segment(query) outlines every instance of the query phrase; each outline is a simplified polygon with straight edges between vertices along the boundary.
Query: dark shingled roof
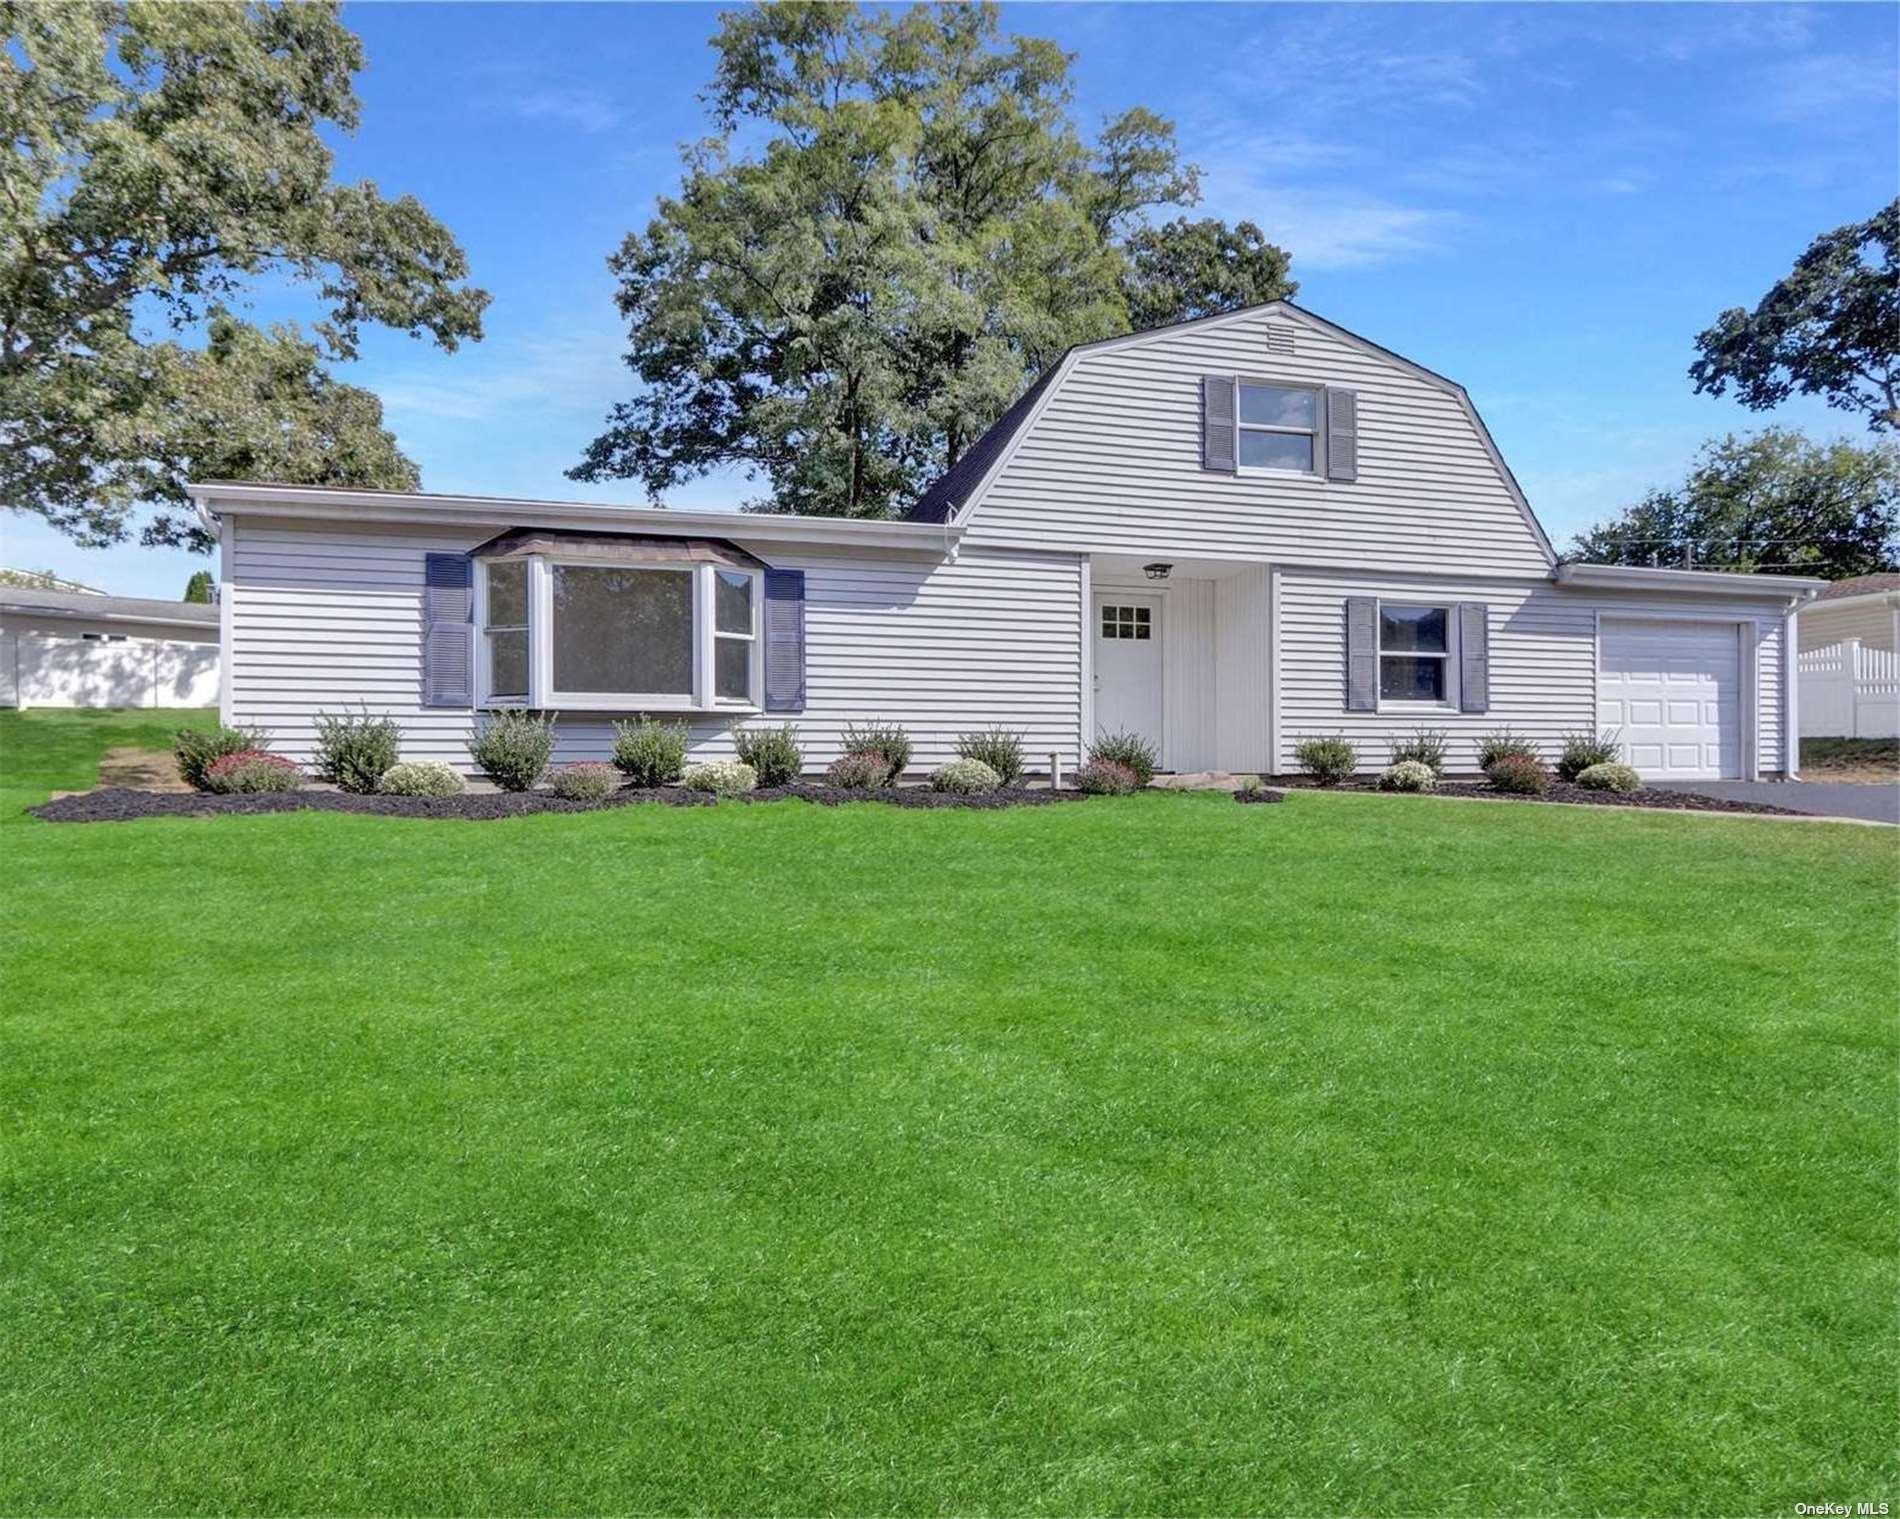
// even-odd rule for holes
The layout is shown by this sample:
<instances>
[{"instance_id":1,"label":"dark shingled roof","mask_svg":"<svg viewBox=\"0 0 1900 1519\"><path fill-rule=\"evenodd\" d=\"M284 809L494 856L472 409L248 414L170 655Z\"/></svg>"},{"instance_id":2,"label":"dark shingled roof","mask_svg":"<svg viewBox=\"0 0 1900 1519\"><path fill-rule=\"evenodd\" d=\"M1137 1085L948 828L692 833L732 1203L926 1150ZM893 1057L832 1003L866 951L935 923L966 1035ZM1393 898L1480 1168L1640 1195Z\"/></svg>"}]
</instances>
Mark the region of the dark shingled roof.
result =
<instances>
[{"instance_id":1,"label":"dark shingled roof","mask_svg":"<svg viewBox=\"0 0 1900 1519\"><path fill-rule=\"evenodd\" d=\"M1834 582L1816 599L1821 601L1900 590L1900 573L1878 573L1850 578Z\"/></svg>"},{"instance_id":2,"label":"dark shingled roof","mask_svg":"<svg viewBox=\"0 0 1900 1519\"><path fill-rule=\"evenodd\" d=\"M1061 366L1060 358L968 449L951 469L934 481L904 515L907 520L922 522L950 522L980 481L1024 426Z\"/></svg>"}]
</instances>

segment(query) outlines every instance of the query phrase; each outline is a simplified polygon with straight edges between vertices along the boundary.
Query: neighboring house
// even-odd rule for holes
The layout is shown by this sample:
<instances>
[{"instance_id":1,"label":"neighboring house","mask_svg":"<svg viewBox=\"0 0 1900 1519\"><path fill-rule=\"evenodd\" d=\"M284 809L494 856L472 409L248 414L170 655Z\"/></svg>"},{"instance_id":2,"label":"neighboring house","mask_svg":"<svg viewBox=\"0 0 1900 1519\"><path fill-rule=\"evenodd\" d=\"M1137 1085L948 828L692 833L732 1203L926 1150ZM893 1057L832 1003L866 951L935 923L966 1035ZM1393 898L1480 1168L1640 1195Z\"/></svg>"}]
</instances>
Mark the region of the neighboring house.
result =
<instances>
[{"instance_id":1,"label":"neighboring house","mask_svg":"<svg viewBox=\"0 0 1900 1519\"><path fill-rule=\"evenodd\" d=\"M0 585L0 707L184 707L213 705L220 700L220 628L216 606Z\"/></svg>"},{"instance_id":2,"label":"neighboring house","mask_svg":"<svg viewBox=\"0 0 1900 1519\"><path fill-rule=\"evenodd\" d=\"M850 720L895 720L912 730L920 769L950 757L957 734L998 723L1020 732L1036 761L1074 765L1095 733L1126 728L1152 737L1170 770L1287 771L1302 738L1345 733L1370 769L1417 728L1444 730L1454 769L1474 769L1480 736L1506 724L1553 753L1567 730L1620 727L1631 760L1652 779L1779 775L1794 768L1793 615L1820 581L1561 564L1462 387L1283 301L1071 350L901 521L862 521L214 482L192 487L200 510L221 536L227 719L269 727L285 753L308 757L316 714L364 703L401 723L407 755L468 765L464 744L488 706L558 710L561 760L607 755L613 719L640 710L688 720L696 758L727 754L736 723L796 721L814 768L838 755Z\"/></svg>"},{"instance_id":3,"label":"neighboring house","mask_svg":"<svg viewBox=\"0 0 1900 1519\"><path fill-rule=\"evenodd\" d=\"M1880 738L1900 737L1900 572L1855 577L1831 583L1799 613L1797 627L1800 697L1799 725L1802 736Z\"/></svg>"}]
</instances>

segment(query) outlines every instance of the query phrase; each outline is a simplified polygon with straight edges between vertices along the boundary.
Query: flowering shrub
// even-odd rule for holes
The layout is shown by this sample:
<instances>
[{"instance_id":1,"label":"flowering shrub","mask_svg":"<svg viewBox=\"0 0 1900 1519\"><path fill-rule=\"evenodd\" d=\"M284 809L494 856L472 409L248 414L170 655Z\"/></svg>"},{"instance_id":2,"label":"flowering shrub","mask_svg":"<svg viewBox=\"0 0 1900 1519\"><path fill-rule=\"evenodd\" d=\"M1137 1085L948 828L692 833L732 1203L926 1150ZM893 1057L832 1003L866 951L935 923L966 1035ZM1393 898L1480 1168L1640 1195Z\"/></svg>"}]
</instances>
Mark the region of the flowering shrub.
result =
<instances>
[{"instance_id":1,"label":"flowering shrub","mask_svg":"<svg viewBox=\"0 0 1900 1519\"><path fill-rule=\"evenodd\" d=\"M433 761L398 762L383 773L378 789L382 794L439 798L460 795L465 791L465 783L461 775L449 764Z\"/></svg>"},{"instance_id":2,"label":"flowering shrub","mask_svg":"<svg viewBox=\"0 0 1900 1519\"><path fill-rule=\"evenodd\" d=\"M1379 784L1381 790L1407 792L1430 792L1437 788L1439 773L1428 764L1417 760L1402 760L1386 768L1380 777Z\"/></svg>"},{"instance_id":3,"label":"flowering shrub","mask_svg":"<svg viewBox=\"0 0 1900 1519\"><path fill-rule=\"evenodd\" d=\"M908 766L912 755L912 741L905 728L897 724L858 724L854 722L847 725L842 736L846 752L882 757L886 766L886 782L893 784Z\"/></svg>"},{"instance_id":4,"label":"flowering shrub","mask_svg":"<svg viewBox=\"0 0 1900 1519\"><path fill-rule=\"evenodd\" d=\"M220 757L240 752L264 752L267 748L266 735L262 729L220 726L214 729L184 728L175 733L173 753L181 780L198 790L207 790L207 770Z\"/></svg>"},{"instance_id":5,"label":"flowering shrub","mask_svg":"<svg viewBox=\"0 0 1900 1519\"><path fill-rule=\"evenodd\" d=\"M317 713L314 720L318 738L314 762L316 773L345 792L368 793L377 791L384 773L399 761L400 730L390 717L371 718L365 704L360 715Z\"/></svg>"},{"instance_id":6,"label":"flowering shrub","mask_svg":"<svg viewBox=\"0 0 1900 1519\"><path fill-rule=\"evenodd\" d=\"M1090 795L1126 795L1136 790L1141 783L1135 771L1127 766L1112 760L1092 759L1076 771L1073 780L1075 788Z\"/></svg>"},{"instance_id":7,"label":"flowering shrub","mask_svg":"<svg viewBox=\"0 0 1900 1519\"><path fill-rule=\"evenodd\" d=\"M1159 755L1154 744L1140 735L1128 731L1098 736L1089 746L1087 757L1089 763L1106 762L1120 766L1134 775L1137 786L1145 787L1152 781L1159 766Z\"/></svg>"},{"instance_id":8,"label":"flowering shrub","mask_svg":"<svg viewBox=\"0 0 1900 1519\"><path fill-rule=\"evenodd\" d=\"M1551 770L1542 761L1533 755L1511 753L1504 755L1493 762L1486 771L1492 785L1500 790L1520 794L1541 795L1548 791L1552 780Z\"/></svg>"},{"instance_id":9,"label":"flowering shrub","mask_svg":"<svg viewBox=\"0 0 1900 1519\"><path fill-rule=\"evenodd\" d=\"M1631 766L1615 761L1589 766L1575 776L1576 783L1583 787L1627 794L1643 790L1639 773Z\"/></svg>"},{"instance_id":10,"label":"flowering shrub","mask_svg":"<svg viewBox=\"0 0 1900 1519\"><path fill-rule=\"evenodd\" d=\"M570 764L555 772L551 784L554 794L566 800L594 802L605 799L619 787L620 778L616 767L604 762L584 762Z\"/></svg>"},{"instance_id":11,"label":"flowering shrub","mask_svg":"<svg viewBox=\"0 0 1900 1519\"><path fill-rule=\"evenodd\" d=\"M1518 736L1508 725L1485 735L1480 741L1478 753L1480 768L1488 774L1493 765L1502 759L1513 757L1537 759L1535 747L1526 739Z\"/></svg>"},{"instance_id":12,"label":"flowering shrub","mask_svg":"<svg viewBox=\"0 0 1900 1519\"><path fill-rule=\"evenodd\" d=\"M554 738L554 716L540 717L518 709L499 709L488 713L488 721L480 734L467 745L474 763L501 789L509 791L530 791L546 771L551 757Z\"/></svg>"},{"instance_id":13,"label":"flowering shrub","mask_svg":"<svg viewBox=\"0 0 1900 1519\"><path fill-rule=\"evenodd\" d=\"M797 740L797 729L787 722L778 728L757 730L741 729L734 733L735 752L739 761L752 767L761 786L774 787L788 785L798 780L803 771L803 752Z\"/></svg>"},{"instance_id":14,"label":"flowering shrub","mask_svg":"<svg viewBox=\"0 0 1900 1519\"><path fill-rule=\"evenodd\" d=\"M999 726L980 732L959 735L956 744L956 752L961 759L981 762L994 772L1002 786L1013 786L1023 775L1025 766L1021 736Z\"/></svg>"},{"instance_id":15,"label":"flowering shrub","mask_svg":"<svg viewBox=\"0 0 1900 1519\"><path fill-rule=\"evenodd\" d=\"M303 786L303 776L297 766L287 759L261 750L248 749L233 751L220 756L209 765L205 773L205 789L222 794L239 794L292 791Z\"/></svg>"},{"instance_id":16,"label":"flowering shrub","mask_svg":"<svg viewBox=\"0 0 1900 1519\"><path fill-rule=\"evenodd\" d=\"M1621 750L1619 728L1599 733L1587 731L1568 733L1563 736L1561 753L1555 767L1558 777L1566 781L1577 781L1584 770L1597 766L1618 762Z\"/></svg>"},{"instance_id":17,"label":"flowering shrub","mask_svg":"<svg viewBox=\"0 0 1900 1519\"><path fill-rule=\"evenodd\" d=\"M692 790L708 792L721 796L750 792L757 787L757 774L753 767L737 761L714 761L686 767L681 782Z\"/></svg>"},{"instance_id":18,"label":"flowering shrub","mask_svg":"<svg viewBox=\"0 0 1900 1519\"><path fill-rule=\"evenodd\" d=\"M888 779L888 766L883 756L854 752L845 754L831 764L826 770L826 783L834 788L850 790L867 790L884 786Z\"/></svg>"},{"instance_id":19,"label":"flowering shrub","mask_svg":"<svg viewBox=\"0 0 1900 1519\"><path fill-rule=\"evenodd\" d=\"M1300 742L1295 749L1295 758L1301 769L1311 775L1322 785L1331 785L1352 775L1358 766L1355 747L1341 735L1329 738L1309 738Z\"/></svg>"},{"instance_id":20,"label":"flowering shrub","mask_svg":"<svg viewBox=\"0 0 1900 1519\"><path fill-rule=\"evenodd\" d=\"M1445 731L1421 728L1415 731L1413 737L1393 744L1390 757L1393 765L1408 762L1420 763L1430 768L1434 776L1442 775L1446 758L1448 739Z\"/></svg>"},{"instance_id":21,"label":"flowering shrub","mask_svg":"<svg viewBox=\"0 0 1900 1519\"><path fill-rule=\"evenodd\" d=\"M688 744L688 730L684 724L643 718L634 721L614 723L613 764L636 786L649 788L672 785L681 778Z\"/></svg>"},{"instance_id":22,"label":"flowering shrub","mask_svg":"<svg viewBox=\"0 0 1900 1519\"><path fill-rule=\"evenodd\" d=\"M929 774L929 784L933 791L960 794L980 794L995 791L1002 783L1000 776L991 766L978 760L961 758L940 766Z\"/></svg>"}]
</instances>

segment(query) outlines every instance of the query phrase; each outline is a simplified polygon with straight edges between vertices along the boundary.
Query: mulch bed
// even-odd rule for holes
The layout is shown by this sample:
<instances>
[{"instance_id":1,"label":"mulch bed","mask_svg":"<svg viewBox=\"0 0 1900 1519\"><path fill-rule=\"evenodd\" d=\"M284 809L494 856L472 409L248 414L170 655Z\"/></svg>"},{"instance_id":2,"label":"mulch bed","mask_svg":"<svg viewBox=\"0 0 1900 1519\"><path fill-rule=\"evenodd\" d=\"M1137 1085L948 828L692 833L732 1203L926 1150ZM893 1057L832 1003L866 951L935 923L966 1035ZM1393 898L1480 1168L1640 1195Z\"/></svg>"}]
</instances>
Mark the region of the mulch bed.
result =
<instances>
[{"instance_id":1,"label":"mulch bed","mask_svg":"<svg viewBox=\"0 0 1900 1519\"><path fill-rule=\"evenodd\" d=\"M637 804L708 806L717 800L708 793L672 788L623 788L601 802L568 801L545 791L480 793L444 798L362 795L326 790L230 795L203 793L164 793L111 787L63 797L29 810L32 815L53 822L108 822L160 817L277 814L309 810L429 819L489 820L548 812L585 812ZM824 806L866 801L918 809L996 809L1085 800L1083 792L1018 788L977 795L938 793L919 786L855 791L823 786L790 786L760 789L724 800L743 803L798 799Z\"/></svg>"},{"instance_id":2,"label":"mulch bed","mask_svg":"<svg viewBox=\"0 0 1900 1519\"><path fill-rule=\"evenodd\" d=\"M1535 803L1563 803L1679 811L1745 813L1797 817L1806 815L1794 809L1668 790L1645 789L1634 793L1606 792L1555 780L1542 796L1503 791L1481 780L1441 780L1433 795ZM1325 788L1306 775L1273 777L1275 785L1295 789L1378 792L1376 781L1353 779ZM1260 798L1240 794L1236 799L1244 802ZM1408 793L1381 793L1389 795L1404 795Z\"/></svg>"}]
</instances>

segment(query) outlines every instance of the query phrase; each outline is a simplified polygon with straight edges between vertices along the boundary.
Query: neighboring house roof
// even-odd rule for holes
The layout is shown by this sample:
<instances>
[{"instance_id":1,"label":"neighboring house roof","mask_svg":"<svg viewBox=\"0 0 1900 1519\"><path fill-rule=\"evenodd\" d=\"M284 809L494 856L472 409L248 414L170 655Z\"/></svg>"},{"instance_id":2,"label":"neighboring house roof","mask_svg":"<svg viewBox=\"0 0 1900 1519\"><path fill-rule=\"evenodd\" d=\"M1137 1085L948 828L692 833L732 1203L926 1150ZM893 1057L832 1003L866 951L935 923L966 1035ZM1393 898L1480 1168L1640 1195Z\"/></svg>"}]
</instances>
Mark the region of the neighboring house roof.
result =
<instances>
[{"instance_id":1,"label":"neighboring house roof","mask_svg":"<svg viewBox=\"0 0 1900 1519\"><path fill-rule=\"evenodd\" d=\"M88 593L61 592L0 585L0 613L4 613L83 620L132 621L199 626L215 629L219 623L218 606L156 599L130 598Z\"/></svg>"},{"instance_id":2,"label":"neighboring house roof","mask_svg":"<svg viewBox=\"0 0 1900 1519\"><path fill-rule=\"evenodd\" d=\"M1849 578L1833 582L1819 595L1818 602L1825 602L1846 598L1890 592L1900 592L1900 573L1877 573Z\"/></svg>"}]
</instances>

